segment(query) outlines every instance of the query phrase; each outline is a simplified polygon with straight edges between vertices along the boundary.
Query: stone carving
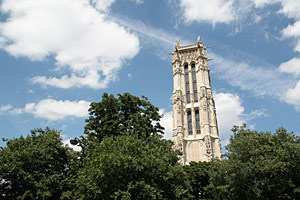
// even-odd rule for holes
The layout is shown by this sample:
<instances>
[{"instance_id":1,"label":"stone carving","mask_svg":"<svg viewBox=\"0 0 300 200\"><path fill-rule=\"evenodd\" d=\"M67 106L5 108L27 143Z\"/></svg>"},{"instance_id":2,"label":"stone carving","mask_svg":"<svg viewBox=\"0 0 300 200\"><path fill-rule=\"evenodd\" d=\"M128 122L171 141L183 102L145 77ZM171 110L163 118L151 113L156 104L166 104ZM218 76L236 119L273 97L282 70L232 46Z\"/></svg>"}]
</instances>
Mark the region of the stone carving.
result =
<instances>
[{"instance_id":1,"label":"stone carving","mask_svg":"<svg viewBox=\"0 0 300 200\"><path fill-rule=\"evenodd\" d=\"M201 37L199 35L197 38L197 44L201 43Z\"/></svg>"},{"instance_id":2,"label":"stone carving","mask_svg":"<svg viewBox=\"0 0 300 200\"><path fill-rule=\"evenodd\" d=\"M213 101L212 93L210 89L208 89L207 92L208 105L209 109L209 116L210 124L214 126L217 125L216 117L215 108L214 99Z\"/></svg>"},{"instance_id":3,"label":"stone carving","mask_svg":"<svg viewBox=\"0 0 300 200\"><path fill-rule=\"evenodd\" d=\"M186 62L191 63L189 62L196 61L198 56L197 53L198 50L193 50L195 51L187 51L180 54L180 59L185 61Z\"/></svg>"},{"instance_id":4,"label":"stone carving","mask_svg":"<svg viewBox=\"0 0 300 200\"><path fill-rule=\"evenodd\" d=\"M173 130L173 137L176 137L177 135L177 130Z\"/></svg>"},{"instance_id":5,"label":"stone carving","mask_svg":"<svg viewBox=\"0 0 300 200\"><path fill-rule=\"evenodd\" d=\"M203 98L201 101L201 105L203 110L206 111L207 109L207 102L206 98Z\"/></svg>"},{"instance_id":6,"label":"stone carving","mask_svg":"<svg viewBox=\"0 0 300 200\"><path fill-rule=\"evenodd\" d=\"M183 149L183 139L182 141L183 137L182 139L182 133L178 133L177 138L177 149L181 151L182 153Z\"/></svg>"},{"instance_id":7,"label":"stone carving","mask_svg":"<svg viewBox=\"0 0 300 200\"><path fill-rule=\"evenodd\" d=\"M182 127L177 127L177 131L182 133Z\"/></svg>"},{"instance_id":8,"label":"stone carving","mask_svg":"<svg viewBox=\"0 0 300 200\"><path fill-rule=\"evenodd\" d=\"M200 92L201 95L200 98L201 99L206 97L206 89L203 87L201 87Z\"/></svg>"},{"instance_id":9,"label":"stone carving","mask_svg":"<svg viewBox=\"0 0 300 200\"><path fill-rule=\"evenodd\" d=\"M207 135L204 137L204 141L206 149L206 155L209 161L212 159L212 148L211 137L208 135Z\"/></svg>"},{"instance_id":10,"label":"stone carving","mask_svg":"<svg viewBox=\"0 0 300 200\"><path fill-rule=\"evenodd\" d=\"M178 52L176 52L178 51L174 52L173 57L173 63L178 60L180 59L179 56Z\"/></svg>"},{"instance_id":11,"label":"stone carving","mask_svg":"<svg viewBox=\"0 0 300 200\"><path fill-rule=\"evenodd\" d=\"M182 102L178 101L176 102L176 106L178 114L182 113L181 112L181 103Z\"/></svg>"},{"instance_id":12,"label":"stone carving","mask_svg":"<svg viewBox=\"0 0 300 200\"><path fill-rule=\"evenodd\" d=\"M207 99L213 100L212 99L212 94L210 89L208 89L207 92Z\"/></svg>"},{"instance_id":13,"label":"stone carving","mask_svg":"<svg viewBox=\"0 0 300 200\"><path fill-rule=\"evenodd\" d=\"M175 124L175 126L181 126L183 122L182 121L182 92L180 90L176 90L176 91L173 95L172 101L173 107L173 117Z\"/></svg>"},{"instance_id":14,"label":"stone carving","mask_svg":"<svg viewBox=\"0 0 300 200\"><path fill-rule=\"evenodd\" d=\"M176 41L175 50L178 50L179 48L179 41Z\"/></svg>"},{"instance_id":15,"label":"stone carving","mask_svg":"<svg viewBox=\"0 0 300 200\"><path fill-rule=\"evenodd\" d=\"M172 103L175 104L178 102L181 102L182 100L182 92L180 90L176 90L176 91L173 95Z\"/></svg>"},{"instance_id":16,"label":"stone carving","mask_svg":"<svg viewBox=\"0 0 300 200\"><path fill-rule=\"evenodd\" d=\"M176 67L174 73L175 74L183 72L182 71L182 69L178 67Z\"/></svg>"}]
</instances>

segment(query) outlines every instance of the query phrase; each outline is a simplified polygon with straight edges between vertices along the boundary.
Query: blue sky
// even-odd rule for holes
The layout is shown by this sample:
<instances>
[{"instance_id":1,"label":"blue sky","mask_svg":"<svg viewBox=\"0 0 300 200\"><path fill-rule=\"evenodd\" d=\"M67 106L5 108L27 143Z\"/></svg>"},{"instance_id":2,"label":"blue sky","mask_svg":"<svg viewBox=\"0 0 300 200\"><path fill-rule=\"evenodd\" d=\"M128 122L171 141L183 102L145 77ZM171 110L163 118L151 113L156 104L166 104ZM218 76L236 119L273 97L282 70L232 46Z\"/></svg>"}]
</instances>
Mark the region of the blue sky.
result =
<instances>
[{"instance_id":1,"label":"blue sky","mask_svg":"<svg viewBox=\"0 0 300 200\"><path fill-rule=\"evenodd\" d=\"M195 44L199 34L204 45L212 47L207 52L209 58L214 58L209 63L220 134L223 146L228 142L231 127L235 124L240 125L246 121L249 128L265 131L273 131L282 126L300 135L299 119L300 103L300 1L296 0L41 0L2 0L0 14L0 115L1 137L11 138L28 134L32 128L49 126L61 130L65 140L82 135L88 112L89 102L100 101L103 91L114 94L128 92L137 96L146 95L154 105L160 108L164 116L162 123L166 128L165 138L172 138L172 112L171 97L173 89L171 58L168 54L174 50L175 43L178 39L181 45Z\"/></svg>"}]
</instances>

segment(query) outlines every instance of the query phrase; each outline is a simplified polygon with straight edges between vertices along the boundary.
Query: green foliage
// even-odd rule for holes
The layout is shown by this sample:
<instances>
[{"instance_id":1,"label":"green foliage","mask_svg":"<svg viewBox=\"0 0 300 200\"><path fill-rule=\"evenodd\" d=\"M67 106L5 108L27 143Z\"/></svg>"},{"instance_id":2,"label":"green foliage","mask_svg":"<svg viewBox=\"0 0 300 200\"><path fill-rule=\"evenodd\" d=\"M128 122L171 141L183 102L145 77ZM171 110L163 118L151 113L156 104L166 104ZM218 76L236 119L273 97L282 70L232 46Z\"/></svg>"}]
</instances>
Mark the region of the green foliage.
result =
<instances>
[{"instance_id":1,"label":"green foliage","mask_svg":"<svg viewBox=\"0 0 300 200\"><path fill-rule=\"evenodd\" d=\"M173 150L171 142L163 139L158 135L151 136L142 139L136 134L131 135L123 135L115 137L105 137L101 143L96 148L93 152L88 152L86 160L86 164L80 173L77 183L78 199L186 199L189 187L183 168L178 162L178 152Z\"/></svg>"},{"instance_id":2,"label":"green foliage","mask_svg":"<svg viewBox=\"0 0 300 200\"><path fill-rule=\"evenodd\" d=\"M106 200L153 199L249 199L300 199L300 138L292 133L288 133L284 128L279 128L275 133L251 131L244 126L240 127L236 126L232 129L233 133L223 159L210 162L191 162L189 166L181 166L178 162L180 152L172 150L172 142L162 139L163 128L159 123L162 116L158 113L158 108L152 105L145 97L141 99L126 93L117 97L104 93L101 102L91 104L89 111L90 115L85 128L86 137L77 138L72 141L82 147L82 152L77 153L62 145L59 131L47 129L35 129L26 138L22 137L15 139L3 139L7 146L0 148L0 199L67 199L102 199Z\"/></svg>"},{"instance_id":3,"label":"green foliage","mask_svg":"<svg viewBox=\"0 0 300 200\"><path fill-rule=\"evenodd\" d=\"M85 133L88 134L89 139L97 138L101 142L105 136L114 136L126 134L126 135L135 134L139 135L139 137L147 137L151 135L163 133L164 128L158 123L162 116L158 113L159 109L151 104L146 97L139 98L128 93L118 94L118 98L116 98L112 95L108 95L107 93L104 93L101 102L92 102L89 111L90 117L86 120Z\"/></svg>"},{"instance_id":4,"label":"green foliage","mask_svg":"<svg viewBox=\"0 0 300 200\"><path fill-rule=\"evenodd\" d=\"M126 93L122 95L119 93L117 98L104 92L101 102L92 102L89 110L90 116L86 121L85 132L88 136L83 143L86 145L83 162L83 167L79 172L79 177L77 181L76 196L77 199L185 199L188 195L189 186L186 175L182 167L178 162L178 158L179 152L172 149L172 142L162 139L160 134L165 130L159 123L162 116L159 113L159 109L151 104L146 97L139 98Z\"/></svg>"},{"instance_id":5,"label":"green foliage","mask_svg":"<svg viewBox=\"0 0 300 200\"><path fill-rule=\"evenodd\" d=\"M213 163L211 162L190 162L189 165L185 166L184 165L184 169L187 174L191 187L190 193L192 196L191 200L192 199L196 200L205 199L211 199L212 197L211 191L209 187L210 183L210 174L209 174L211 167Z\"/></svg>"},{"instance_id":6,"label":"green foliage","mask_svg":"<svg viewBox=\"0 0 300 200\"><path fill-rule=\"evenodd\" d=\"M292 133L287 133L286 129L282 128L277 129L276 133L252 131L244 127L234 127L232 130L234 134L230 139L230 143L226 146L227 151L223 161L217 162L213 165L211 172L211 184L217 199L300 199L300 139Z\"/></svg>"},{"instance_id":7,"label":"green foliage","mask_svg":"<svg viewBox=\"0 0 300 200\"><path fill-rule=\"evenodd\" d=\"M70 159L72 154L70 150L62 145L59 131L51 130L47 127L45 130L37 129L32 130L30 135L25 138L23 137L7 140L7 147L1 147L0 152L0 199L59 199L64 196L65 196L64 191L68 191L71 187L70 182L67 177L70 167Z\"/></svg>"}]
</instances>

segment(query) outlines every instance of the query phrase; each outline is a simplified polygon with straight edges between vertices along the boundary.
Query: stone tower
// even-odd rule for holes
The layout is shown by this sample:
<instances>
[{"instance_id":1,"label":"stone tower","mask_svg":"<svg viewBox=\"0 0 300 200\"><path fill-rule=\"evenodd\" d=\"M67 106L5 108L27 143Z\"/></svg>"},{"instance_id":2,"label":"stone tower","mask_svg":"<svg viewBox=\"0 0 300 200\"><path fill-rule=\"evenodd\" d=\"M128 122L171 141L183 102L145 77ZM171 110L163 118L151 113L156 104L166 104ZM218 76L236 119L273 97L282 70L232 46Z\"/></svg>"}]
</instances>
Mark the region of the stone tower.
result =
<instances>
[{"instance_id":1,"label":"stone tower","mask_svg":"<svg viewBox=\"0 0 300 200\"><path fill-rule=\"evenodd\" d=\"M173 58L172 64L173 68L174 89L172 97L173 111L173 137L175 148L180 150L183 154L180 162L185 165L192 161L209 161L213 158L221 158L221 147L216 116L215 106L212 94L208 61L209 60L206 55L206 47L203 46L199 36L196 44L185 46L180 46L178 41L176 43L175 50L172 54Z\"/></svg>"}]
</instances>

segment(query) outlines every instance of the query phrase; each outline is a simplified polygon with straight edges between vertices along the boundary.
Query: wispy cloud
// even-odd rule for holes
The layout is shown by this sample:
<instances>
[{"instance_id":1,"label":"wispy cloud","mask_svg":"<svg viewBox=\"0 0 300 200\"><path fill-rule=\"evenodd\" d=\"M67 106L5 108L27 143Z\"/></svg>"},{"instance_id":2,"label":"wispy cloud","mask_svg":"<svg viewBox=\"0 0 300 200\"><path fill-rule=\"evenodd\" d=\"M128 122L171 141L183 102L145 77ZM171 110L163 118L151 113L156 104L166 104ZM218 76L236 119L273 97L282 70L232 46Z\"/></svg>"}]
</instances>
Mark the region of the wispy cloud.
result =
<instances>
[{"instance_id":1,"label":"wispy cloud","mask_svg":"<svg viewBox=\"0 0 300 200\"><path fill-rule=\"evenodd\" d=\"M262 8L272 4L279 4L280 8L277 12L278 14L286 16L288 18L293 20L292 24L287 25L282 31L281 29L282 38L287 39L285 38L290 38L295 41L294 46L294 51L300 53L300 11L299 13L300 7L300 1L288 0L277 0L273 1L269 0L254 0L255 6ZM300 79L298 82L288 86L286 93L282 95L281 99L287 103L294 105L297 111L300 111ZM299 75L300 71L300 60L299 55L295 55L295 57L286 62L282 63L279 67L280 72L289 73L293 76L293 79Z\"/></svg>"},{"instance_id":2,"label":"wispy cloud","mask_svg":"<svg viewBox=\"0 0 300 200\"><path fill-rule=\"evenodd\" d=\"M4 113L12 109L13 107L10 105L2 105L4 106L0 106L0 114L3 113Z\"/></svg>"},{"instance_id":3,"label":"wispy cloud","mask_svg":"<svg viewBox=\"0 0 300 200\"><path fill-rule=\"evenodd\" d=\"M132 31L133 31L139 35L139 37L143 43L147 44L163 46L167 46L167 48L174 48L176 41L181 41L182 44L188 44L191 42L188 40L186 40L180 36L174 34L163 29L155 27L149 24L145 24L144 22L130 18L128 18L124 16L112 15L112 19L117 22L121 25L128 28ZM161 41L158 44L157 41Z\"/></svg>"},{"instance_id":4,"label":"wispy cloud","mask_svg":"<svg viewBox=\"0 0 300 200\"><path fill-rule=\"evenodd\" d=\"M226 80L228 84L232 86L237 87L243 90L249 91L253 96L263 96L274 97L280 99L289 87L291 87L298 81L290 76L288 79L286 74L283 74L278 71L276 66L260 66L254 65L250 62L242 61L244 60L237 61L225 58L212 52L211 56L215 58L211 63L214 69L212 70L214 76L219 79Z\"/></svg>"}]
</instances>

